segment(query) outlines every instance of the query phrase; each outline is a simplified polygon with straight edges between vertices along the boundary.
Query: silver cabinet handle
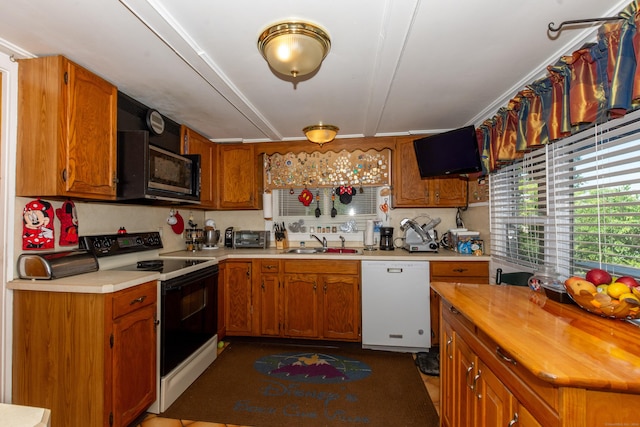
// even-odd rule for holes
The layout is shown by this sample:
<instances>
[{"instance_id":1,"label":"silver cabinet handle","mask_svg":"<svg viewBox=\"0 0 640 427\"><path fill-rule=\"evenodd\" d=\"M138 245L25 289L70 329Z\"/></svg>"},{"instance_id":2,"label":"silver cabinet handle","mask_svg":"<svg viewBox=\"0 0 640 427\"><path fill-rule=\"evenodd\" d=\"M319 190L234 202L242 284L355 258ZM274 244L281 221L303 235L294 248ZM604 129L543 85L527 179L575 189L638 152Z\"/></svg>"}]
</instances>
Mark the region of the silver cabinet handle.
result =
<instances>
[{"instance_id":1,"label":"silver cabinet handle","mask_svg":"<svg viewBox=\"0 0 640 427\"><path fill-rule=\"evenodd\" d=\"M133 305L137 303L141 303L146 299L146 295L144 295L140 297L135 299L130 302L130 305Z\"/></svg>"},{"instance_id":2,"label":"silver cabinet handle","mask_svg":"<svg viewBox=\"0 0 640 427\"><path fill-rule=\"evenodd\" d=\"M481 370L478 370L478 372L475 376L473 380L473 385L472 389L476 390L476 391L478 390L477 385L477 381L480 379L481 375ZM482 396L480 393L476 392L476 397L481 400Z\"/></svg>"},{"instance_id":3,"label":"silver cabinet handle","mask_svg":"<svg viewBox=\"0 0 640 427\"><path fill-rule=\"evenodd\" d=\"M470 384L470 375L474 368L474 364L472 361L466 372L466 383L468 387L472 390L474 390L474 384L472 381Z\"/></svg>"},{"instance_id":4,"label":"silver cabinet handle","mask_svg":"<svg viewBox=\"0 0 640 427\"><path fill-rule=\"evenodd\" d=\"M496 355L505 361L514 365L515 367L516 363L516 360L507 356L507 355L503 353L502 349L499 347L497 347L496 350Z\"/></svg>"},{"instance_id":5,"label":"silver cabinet handle","mask_svg":"<svg viewBox=\"0 0 640 427\"><path fill-rule=\"evenodd\" d=\"M512 419L510 421L508 425L508 427L511 427L517 424L519 420L518 419L518 414L519 413L515 412Z\"/></svg>"}]
</instances>

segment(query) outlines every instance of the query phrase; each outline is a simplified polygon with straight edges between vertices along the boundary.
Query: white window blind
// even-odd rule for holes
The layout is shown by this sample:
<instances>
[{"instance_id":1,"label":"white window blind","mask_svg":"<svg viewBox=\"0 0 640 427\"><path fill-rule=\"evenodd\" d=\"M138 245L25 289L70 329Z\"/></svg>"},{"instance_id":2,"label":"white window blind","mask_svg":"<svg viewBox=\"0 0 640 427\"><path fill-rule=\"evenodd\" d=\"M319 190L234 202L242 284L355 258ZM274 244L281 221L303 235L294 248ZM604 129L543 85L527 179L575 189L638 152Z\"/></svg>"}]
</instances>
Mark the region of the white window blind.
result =
<instances>
[{"instance_id":1,"label":"white window blind","mask_svg":"<svg viewBox=\"0 0 640 427\"><path fill-rule=\"evenodd\" d=\"M276 215L275 221L282 221L288 224L303 219L305 224L309 227L314 226L335 226L350 220L355 220L360 231L364 230L366 219L373 219L377 217L377 213L380 187L365 187L361 189L356 187L356 194L351 197L351 202L347 204L341 203L339 195L335 194L335 202L332 206L331 188L310 189L315 199L306 207L298 198L303 189L295 188L292 195L289 190L274 190L274 211ZM321 217L315 218L315 212L317 205L315 198L318 190L320 194L320 205ZM334 205L337 212L336 217L331 217L331 210Z\"/></svg>"},{"instance_id":2,"label":"white window blind","mask_svg":"<svg viewBox=\"0 0 640 427\"><path fill-rule=\"evenodd\" d=\"M547 185L546 166L546 150L542 149L527 154L523 160L502 169L490 178L490 196L492 247L492 255L496 258L519 265L532 268L545 263L545 258L550 255L552 248L545 246L550 243L545 237L548 221Z\"/></svg>"},{"instance_id":3,"label":"white window blind","mask_svg":"<svg viewBox=\"0 0 640 427\"><path fill-rule=\"evenodd\" d=\"M562 276L581 275L589 269L597 267L605 269L615 276L627 275L640 276L640 112L634 112L625 117L585 131L527 154L523 160L502 169L490 178L492 254L497 260L534 270L540 265L553 266Z\"/></svg>"}]
</instances>

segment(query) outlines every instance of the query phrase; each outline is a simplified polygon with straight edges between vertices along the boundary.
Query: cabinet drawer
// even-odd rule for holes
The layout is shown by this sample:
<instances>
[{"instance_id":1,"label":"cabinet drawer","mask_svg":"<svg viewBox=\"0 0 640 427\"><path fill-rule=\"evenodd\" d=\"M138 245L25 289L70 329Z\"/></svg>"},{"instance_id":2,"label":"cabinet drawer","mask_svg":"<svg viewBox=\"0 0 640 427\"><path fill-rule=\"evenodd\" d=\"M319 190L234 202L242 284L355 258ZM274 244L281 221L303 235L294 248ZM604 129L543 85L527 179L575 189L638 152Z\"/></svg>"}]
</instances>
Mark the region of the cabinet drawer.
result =
<instances>
[{"instance_id":1,"label":"cabinet drawer","mask_svg":"<svg viewBox=\"0 0 640 427\"><path fill-rule=\"evenodd\" d=\"M156 281L149 282L118 292L113 295L113 318L115 319L119 317L143 307L156 303L157 299L157 289L158 285Z\"/></svg>"},{"instance_id":2,"label":"cabinet drawer","mask_svg":"<svg viewBox=\"0 0 640 427\"><path fill-rule=\"evenodd\" d=\"M431 276L432 280L440 280L440 278L445 278L458 277L462 278L475 277L488 278L488 263L484 261L473 261L451 262L436 261L430 263Z\"/></svg>"},{"instance_id":3,"label":"cabinet drawer","mask_svg":"<svg viewBox=\"0 0 640 427\"><path fill-rule=\"evenodd\" d=\"M280 270L280 264L279 260L273 259L265 259L261 260L258 260L259 266L259 270L263 273L278 273Z\"/></svg>"},{"instance_id":4,"label":"cabinet drawer","mask_svg":"<svg viewBox=\"0 0 640 427\"><path fill-rule=\"evenodd\" d=\"M284 260L284 271L287 273L328 273L334 275L340 274L349 275L355 275L359 274L360 268L360 261L334 261L312 260Z\"/></svg>"}]
</instances>

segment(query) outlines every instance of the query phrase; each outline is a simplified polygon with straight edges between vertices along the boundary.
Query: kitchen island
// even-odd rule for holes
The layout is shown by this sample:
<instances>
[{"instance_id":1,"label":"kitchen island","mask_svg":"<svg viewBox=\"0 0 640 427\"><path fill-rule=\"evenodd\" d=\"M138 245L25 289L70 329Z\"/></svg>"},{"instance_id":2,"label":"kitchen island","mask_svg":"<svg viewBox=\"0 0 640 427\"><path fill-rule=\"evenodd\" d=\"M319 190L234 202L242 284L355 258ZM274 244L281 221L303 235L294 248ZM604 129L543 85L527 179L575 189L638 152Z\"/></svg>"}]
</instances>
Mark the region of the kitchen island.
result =
<instances>
[{"instance_id":1,"label":"kitchen island","mask_svg":"<svg viewBox=\"0 0 640 427\"><path fill-rule=\"evenodd\" d=\"M507 425L515 421L521 426L595 426L638 425L640 417L637 409L640 405L640 329L637 325L621 320L603 318L586 312L574 305L561 304L547 299L544 295L523 287L433 282L432 289L440 295L442 304L441 333L441 417L443 426L474 425Z\"/></svg>"}]
</instances>

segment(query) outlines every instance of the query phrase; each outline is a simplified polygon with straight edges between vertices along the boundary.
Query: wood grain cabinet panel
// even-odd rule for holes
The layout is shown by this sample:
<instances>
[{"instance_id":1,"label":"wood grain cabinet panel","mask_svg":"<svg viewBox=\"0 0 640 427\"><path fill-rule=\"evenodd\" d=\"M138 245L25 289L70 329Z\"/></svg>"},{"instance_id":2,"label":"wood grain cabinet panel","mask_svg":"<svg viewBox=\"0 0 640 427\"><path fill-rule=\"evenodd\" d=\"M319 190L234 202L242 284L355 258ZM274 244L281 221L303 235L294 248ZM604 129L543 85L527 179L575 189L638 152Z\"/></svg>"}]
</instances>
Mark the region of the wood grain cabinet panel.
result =
<instances>
[{"instance_id":1,"label":"wood grain cabinet panel","mask_svg":"<svg viewBox=\"0 0 640 427\"><path fill-rule=\"evenodd\" d=\"M393 154L393 207L415 208L430 207L462 207L467 206L468 183L466 178L460 177L427 178L423 179L420 175L413 145L413 140L421 136L406 137L396 138L395 147Z\"/></svg>"},{"instance_id":2,"label":"wood grain cabinet panel","mask_svg":"<svg viewBox=\"0 0 640 427\"><path fill-rule=\"evenodd\" d=\"M181 129L182 154L199 154L201 157L201 174L200 205L191 205L190 208L197 209L216 209L217 205L215 195L217 177L215 168L217 159L217 147L215 143L209 140L195 131L183 125Z\"/></svg>"},{"instance_id":3,"label":"wood grain cabinet panel","mask_svg":"<svg viewBox=\"0 0 640 427\"><path fill-rule=\"evenodd\" d=\"M257 210L262 209L261 187L262 183L262 166L252 144L217 144L217 184L216 205L218 210Z\"/></svg>"},{"instance_id":4,"label":"wood grain cabinet panel","mask_svg":"<svg viewBox=\"0 0 640 427\"><path fill-rule=\"evenodd\" d=\"M226 335L252 335L253 315L254 306L252 282L252 265L251 261L236 260L227 260L222 263L224 283L224 291L225 303L224 307L225 319Z\"/></svg>"},{"instance_id":5,"label":"wood grain cabinet panel","mask_svg":"<svg viewBox=\"0 0 640 427\"><path fill-rule=\"evenodd\" d=\"M38 58L19 60L18 140L17 144L16 195L23 196L74 197L88 199L115 200L117 180L117 130L116 126L117 110L117 88L105 80L61 56L50 56Z\"/></svg>"},{"instance_id":6,"label":"wood grain cabinet panel","mask_svg":"<svg viewBox=\"0 0 640 427\"><path fill-rule=\"evenodd\" d=\"M113 294L91 294L14 290L13 361L13 404L51 408L51 425L75 427L96 426L127 426L146 410L156 399L156 342L157 282L153 281ZM125 300L129 309L123 309Z\"/></svg>"}]
</instances>

